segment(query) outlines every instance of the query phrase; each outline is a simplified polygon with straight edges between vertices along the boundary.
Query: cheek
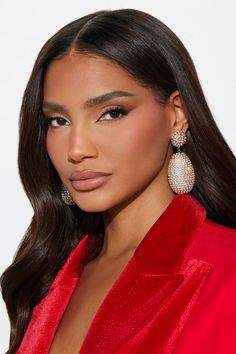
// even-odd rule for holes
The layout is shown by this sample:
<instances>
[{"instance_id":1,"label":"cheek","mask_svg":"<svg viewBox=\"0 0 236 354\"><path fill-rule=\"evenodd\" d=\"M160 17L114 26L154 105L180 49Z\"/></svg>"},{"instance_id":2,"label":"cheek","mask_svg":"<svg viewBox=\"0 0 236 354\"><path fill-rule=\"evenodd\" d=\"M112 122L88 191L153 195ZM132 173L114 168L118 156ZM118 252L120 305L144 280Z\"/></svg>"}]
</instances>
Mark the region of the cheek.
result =
<instances>
[{"instance_id":1,"label":"cheek","mask_svg":"<svg viewBox=\"0 0 236 354\"><path fill-rule=\"evenodd\" d=\"M111 156L115 157L117 162L117 166L123 170L126 169L127 174L134 169L136 171L140 169L142 170L149 166L153 166L162 165L165 158L169 142L169 128L164 115L155 111L148 114L144 112L129 119L123 121L122 124L118 124L113 134L108 135L106 142L110 147L109 151Z\"/></svg>"},{"instance_id":2,"label":"cheek","mask_svg":"<svg viewBox=\"0 0 236 354\"><path fill-rule=\"evenodd\" d=\"M62 134L58 134L49 130L48 130L46 138L46 146L48 154L54 166L59 173L63 171L63 168L66 160L67 142L66 136Z\"/></svg>"}]
</instances>

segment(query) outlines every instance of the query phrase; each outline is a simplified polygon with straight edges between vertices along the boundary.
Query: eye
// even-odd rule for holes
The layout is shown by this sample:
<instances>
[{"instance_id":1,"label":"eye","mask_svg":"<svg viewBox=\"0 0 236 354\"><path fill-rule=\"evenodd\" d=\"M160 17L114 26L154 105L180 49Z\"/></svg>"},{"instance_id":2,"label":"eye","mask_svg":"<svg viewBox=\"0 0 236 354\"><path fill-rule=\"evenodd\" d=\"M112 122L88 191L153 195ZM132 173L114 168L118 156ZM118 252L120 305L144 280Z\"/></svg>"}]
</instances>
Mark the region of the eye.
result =
<instances>
[{"instance_id":1,"label":"eye","mask_svg":"<svg viewBox=\"0 0 236 354\"><path fill-rule=\"evenodd\" d=\"M64 126L66 125L70 125L70 124L65 118L57 116L53 117L46 117L47 122L49 126L56 127Z\"/></svg>"},{"instance_id":2,"label":"eye","mask_svg":"<svg viewBox=\"0 0 236 354\"><path fill-rule=\"evenodd\" d=\"M128 110L120 107L114 107L107 109L103 114L102 112L101 118L100 116L99 121L108 120L115 120L119 119L128 114Z\"/></svg>"}]
</instances>

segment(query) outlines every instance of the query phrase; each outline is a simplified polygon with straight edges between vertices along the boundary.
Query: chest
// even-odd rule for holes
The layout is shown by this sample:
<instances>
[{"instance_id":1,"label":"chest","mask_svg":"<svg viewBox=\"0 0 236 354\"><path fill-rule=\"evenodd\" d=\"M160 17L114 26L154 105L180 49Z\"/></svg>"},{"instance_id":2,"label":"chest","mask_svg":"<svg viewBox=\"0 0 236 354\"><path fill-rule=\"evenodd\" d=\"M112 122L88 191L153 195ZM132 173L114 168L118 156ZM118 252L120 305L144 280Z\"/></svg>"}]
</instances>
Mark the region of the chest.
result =
<instances>
[{"instance_id":1,"label":"chest","mask_svg":"<svg viewBox=\"0 0 236 354\"><path fill-rule=\"evenodd\" d=\"M58 327L51 346L49 354L61 354L66 352L68 354L78 354L95 316L106 296L127 263L129 257L126 257L118 262L114 262L106 266L103 264L99 266L95 263L88 264L84 269L82 273L79 281L68 305Z\"/></svg>"}]
</instances>

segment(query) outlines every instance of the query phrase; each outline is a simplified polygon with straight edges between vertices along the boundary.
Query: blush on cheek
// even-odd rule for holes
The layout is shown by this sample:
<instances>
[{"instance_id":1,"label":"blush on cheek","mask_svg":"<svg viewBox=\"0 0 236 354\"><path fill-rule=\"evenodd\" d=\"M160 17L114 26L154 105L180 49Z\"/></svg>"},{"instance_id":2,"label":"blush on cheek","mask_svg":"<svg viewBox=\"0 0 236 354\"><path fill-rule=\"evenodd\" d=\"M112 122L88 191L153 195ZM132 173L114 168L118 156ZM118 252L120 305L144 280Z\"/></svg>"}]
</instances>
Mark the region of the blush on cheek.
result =
<instances>
[{"instance_id":1,"label":"blush on cheek","mask_svg":"<svg viewBox=\"0 0 236 354\"><path fill-rule=\"evenodd\" d=\"M168 142L168 134L169 132L166 118L163 112L163 108L156 103L151 102L140 107L132 112L129 117L124 123L119 125L116 130L116 134L113 134L104 140L110 144L113 151L117 153L118 156L129 159L129 158L144 154L152 151L158 153L158 149L162 150L167 148Z\"/></svg>"},{"instance_id":2,"label":"blush on cheek","mask_svg":"<svg viewBox=\"0 0 236 354\"><path fill-rule=\"evenodd\" d=\"M52 161L53 155L53 149L54 151L53 147L52 136L51 138L50 132L47 132L46 141L46 148L49 156Z\"/></svg>"},{"instance_id":3,"label":"blush on cheek","mask_svg":"<svg viewBox=\"0 0 236 354\"><path fill-rule=\"evenodd\" d=\"M146 107L146 109L137 116L137 121L136 130L133 139L136 143L136 145L140 145L144 149L152 148L152 145L156 149L162 149L163 145L166 148L168 140L169 130L168 122L165 116L163 107L155 102L151 101Z\"/></svg>"},{"instance_id":4,"label":"blush on cheek","mask_svg":"<svg viewBox=\"0 0 236 354\"><path fill-rule=\"evenodd\" d=\"M49 132L47 133L46 142L46 148L51 161L54 166L58 172L61 170L63 163L63 157L65 153L64 148L64 144L60 143L61 142L57 140L59 139Z\"/></svg>"}]
</instances>

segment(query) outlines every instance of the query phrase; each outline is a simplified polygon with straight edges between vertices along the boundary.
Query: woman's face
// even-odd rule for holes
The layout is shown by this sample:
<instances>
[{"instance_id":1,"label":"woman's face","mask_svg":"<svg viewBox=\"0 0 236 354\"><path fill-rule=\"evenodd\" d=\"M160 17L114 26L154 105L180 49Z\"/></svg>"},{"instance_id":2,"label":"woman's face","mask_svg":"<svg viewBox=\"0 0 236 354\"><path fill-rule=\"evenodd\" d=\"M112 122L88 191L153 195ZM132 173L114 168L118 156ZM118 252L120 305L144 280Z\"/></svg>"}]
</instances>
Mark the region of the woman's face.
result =
<instances>
[{"instance_id":1,"label":"woman's face","mask_svg":"<svg viewBox=\"0 0 236 354\"><path fill-rule=\"evenodd\" d=\"M121 67L109 60L101 57L87 56L80 54L69 54L62 58L51 62L46 73L44 87L44 100L43 111L46 118L50 118L46 141L48 154L60 177L62 182L69 191L73 199L80 208L88 212L96 212L107 211L133 202L141 195L146 198L146 202L152 198L154 193L159 196L169 190L167 179L167 165L171 152L169 141L172 133L172 126L168 108L158 102L152 90L142 86L137 82ZM70 181L72 172L85 170L100 172L107 174L90 180Z\"/></svg>"}]
</instances>

